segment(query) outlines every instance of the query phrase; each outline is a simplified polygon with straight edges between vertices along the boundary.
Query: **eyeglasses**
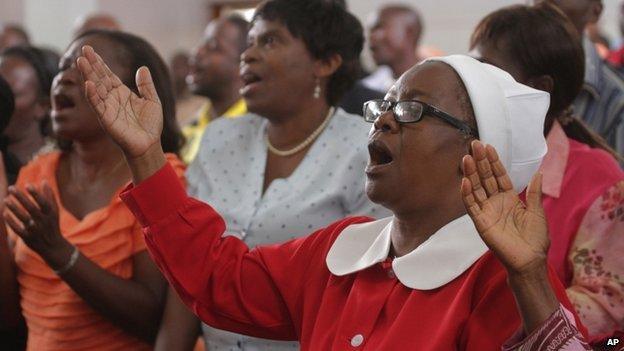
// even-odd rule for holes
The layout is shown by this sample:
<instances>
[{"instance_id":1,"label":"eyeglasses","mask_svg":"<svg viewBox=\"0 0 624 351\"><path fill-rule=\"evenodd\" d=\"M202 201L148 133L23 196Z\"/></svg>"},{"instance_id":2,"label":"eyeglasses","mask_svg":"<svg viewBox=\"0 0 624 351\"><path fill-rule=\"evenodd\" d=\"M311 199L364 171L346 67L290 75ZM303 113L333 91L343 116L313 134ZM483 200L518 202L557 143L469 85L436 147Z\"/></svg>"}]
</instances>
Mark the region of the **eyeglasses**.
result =
<instances>
[{"instance_id":1,"label":"eyeglasses","mask_svg":"<svg viewBox=\"0 0 624 351\"><path fill-rule=\"evenodd\" d=\"M465 134L469 135L476 136L477 132L470 126L466 123L433 106L423 102L415 100L410 100L394 102L385 100L378 99L366 102L363 107L364 117L367 122L375 122L378 117L390 110L392 110L395 120L400 123L415 123L421 121L425 114L432 115L441 119L455 127Z\"/></svg>"}]
</instances>

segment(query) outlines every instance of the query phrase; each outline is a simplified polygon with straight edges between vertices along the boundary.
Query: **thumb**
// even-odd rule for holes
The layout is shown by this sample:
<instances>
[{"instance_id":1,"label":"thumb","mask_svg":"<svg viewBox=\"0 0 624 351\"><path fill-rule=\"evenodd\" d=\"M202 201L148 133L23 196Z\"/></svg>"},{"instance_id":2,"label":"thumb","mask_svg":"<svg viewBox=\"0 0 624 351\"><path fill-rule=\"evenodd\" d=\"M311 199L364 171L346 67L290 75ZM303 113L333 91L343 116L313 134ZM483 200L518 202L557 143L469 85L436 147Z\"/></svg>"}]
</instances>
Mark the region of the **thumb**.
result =
<instances>
[{"instance_id":1,"label":"thumb","mask_svg":"<svg viewBox=\"0 0 624 351\"><path fill-rule=\"evenodd\" d=\"M543 214L542 195L542 176L541 172L537 172L533 177L527 189L526 197L527 207L529 211L538 213Z\"/></svg>"},{"instance_id":2,"label":"thumb","mask_svg":"<svg viewBox=\"0 0 624 351\"><path fill-rule=\"evenodd\" d=\"M156 102L160 100L159 99L157 93L151 74L149 70L146 66L143 66L137 70L135 79L138 90L141 96L142 97L148 100Z\"/></svg>"}]
</instances>

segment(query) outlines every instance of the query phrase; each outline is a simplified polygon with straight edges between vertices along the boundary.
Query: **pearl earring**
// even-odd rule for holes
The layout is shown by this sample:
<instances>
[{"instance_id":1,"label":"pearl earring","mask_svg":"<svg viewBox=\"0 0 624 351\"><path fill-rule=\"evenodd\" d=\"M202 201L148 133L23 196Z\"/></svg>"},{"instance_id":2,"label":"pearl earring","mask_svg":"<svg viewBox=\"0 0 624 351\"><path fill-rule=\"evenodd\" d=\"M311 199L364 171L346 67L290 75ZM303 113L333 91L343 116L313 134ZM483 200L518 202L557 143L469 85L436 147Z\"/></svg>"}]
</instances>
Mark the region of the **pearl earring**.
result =
<instances>
[{"instance_id":1,"label":"pearl earring","mask_svg":"<svg viewBox=\"0 0 624 351\"><path fill-rule=\"evenodd\" d=\"M316 85L314 90L314 94L313 95L315 99L319 99L321 94L321 91L320 82L319 78L316 78Z\"/></svg>"}]
</instances>

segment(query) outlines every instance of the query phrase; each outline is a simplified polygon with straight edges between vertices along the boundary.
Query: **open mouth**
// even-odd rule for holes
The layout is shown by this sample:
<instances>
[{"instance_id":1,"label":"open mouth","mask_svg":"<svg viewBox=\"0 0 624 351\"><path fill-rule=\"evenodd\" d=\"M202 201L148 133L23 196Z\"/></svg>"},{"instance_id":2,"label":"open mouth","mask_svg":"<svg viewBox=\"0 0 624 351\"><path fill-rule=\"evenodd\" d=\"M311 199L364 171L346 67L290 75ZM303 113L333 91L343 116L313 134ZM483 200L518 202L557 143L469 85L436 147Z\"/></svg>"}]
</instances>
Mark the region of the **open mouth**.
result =
<instances>
[{"instance_id":1,"label":"open mouth","mask_svg":"<svg viewBox=\"0 0 624 351\"><path fill-rule=\"evenodd\" d=\"M60 93L53 95L53 109L57 111L59 111L75 107L75 103L73 99L70 97L64 94Z\"/></svg>"},{"instance_id":2,"label":"open mouth","mask_svg":"<svg viewBox=\"0 0 624 351\"><path fill-rule=\"evenodd\" d=\"M248 86L261 81L261 78L257 75L251 72L246 72L241 75L241 78L243 82L244 86Z\"/></svg>"},{"instance_id":3,"label":"open mouth","mask_svg":"<svg viewBox=\"0 0 624 351\"><path fill-rule=\"evenodd\" d=\"M387 165L392 163L393 159L392 155L386 146L382 142L375 140L368 144L368 147L370 159L370 166L378 166Z\"/></svg>"}]
</instances>

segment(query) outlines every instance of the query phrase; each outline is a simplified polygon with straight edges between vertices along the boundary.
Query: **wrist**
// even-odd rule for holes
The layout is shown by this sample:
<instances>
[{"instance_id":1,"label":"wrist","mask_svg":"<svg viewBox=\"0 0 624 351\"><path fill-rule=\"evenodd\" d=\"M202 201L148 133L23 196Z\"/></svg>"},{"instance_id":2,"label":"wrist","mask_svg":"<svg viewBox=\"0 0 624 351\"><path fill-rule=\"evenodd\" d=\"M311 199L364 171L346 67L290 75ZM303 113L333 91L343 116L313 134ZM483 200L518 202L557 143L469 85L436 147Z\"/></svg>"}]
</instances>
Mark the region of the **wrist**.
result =
<instances>
[{"instance_id":1,"label":"wrist","mask_svg":"<svg viewBox=\"0 0 624 351\"><path fill-rule=\"evenodd\" d=\"M41 254L42 257L50 267L52 269L56 271L60 269L66 265L70 260L73 252L75 248L75 246L65 240L61 240L53 249L47 250L46 254Z\"/></svg>"},{"instance_id":2,"label":"wrist","mask_svg":"<svg viewBox=\"0 0 624 351\"><path fill-rule=\"evenodd\" d=\"M166 158L160 142L158 142L149 147L144 153L138 156L133 156L126 154L125 157L133 176L133 182L135 185L148 178L154 174L164 166L166 162Z\"/></svg>"}]
</instances>

